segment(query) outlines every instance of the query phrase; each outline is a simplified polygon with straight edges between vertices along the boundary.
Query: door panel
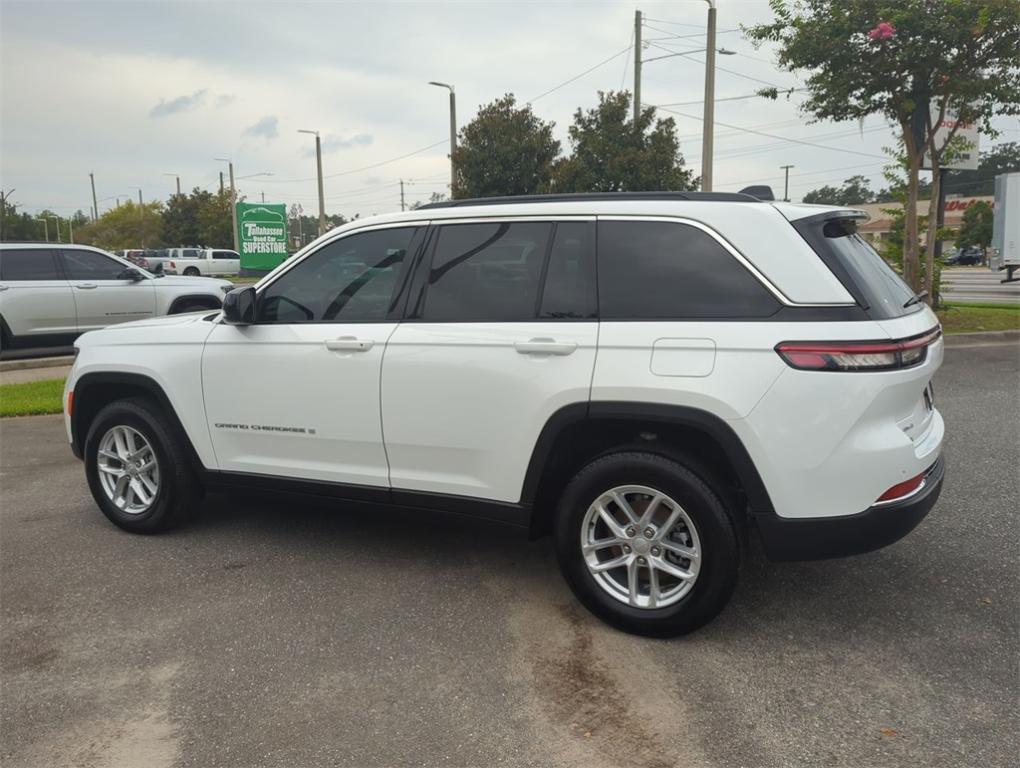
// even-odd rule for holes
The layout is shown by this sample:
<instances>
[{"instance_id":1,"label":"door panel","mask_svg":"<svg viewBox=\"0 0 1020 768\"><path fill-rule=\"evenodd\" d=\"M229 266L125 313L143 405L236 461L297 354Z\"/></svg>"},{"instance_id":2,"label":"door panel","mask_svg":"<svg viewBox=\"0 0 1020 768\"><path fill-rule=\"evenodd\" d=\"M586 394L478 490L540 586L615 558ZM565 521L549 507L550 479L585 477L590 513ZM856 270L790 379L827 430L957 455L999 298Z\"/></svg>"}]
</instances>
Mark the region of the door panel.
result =
<instances>
[{"instance_id":1,"label":"door panel","mask_svg":"<svg viewBox=\"0 0 1020 768\"><path fill-rule=\"evenodd\" d=\"M152 317L155 311L155 293L151 278L135 281L118 278L128 266L97 251L78 249L64 249L61 253L65 273L71 286L76 306L78 330L82 332L107 326L113 324Z\"/></svg>"},{"instance_id":2,"label":"door panel","mask_svg":"<svg viewBox=\"0 0 1020 768\"><path fill-rule=\"evenodd\" d=\"M393 488L445 493L512 502L520 500L524 476L537 438L549 417L564 405L588 401L599 325L595 321L448 324L402 323L387 344L382 385L383 423ZM519 351L514 345L537 340L559 346L558 351Z\"/></svg>"},{"instance_id":3,"label":"door panel","mask_svg":"<svg viewBox=\"0 0 1020 768\"><path fill-rule=\"evenodd\" d=\"M383 424L392 488L468 496L507 502L519 502L527 466L539 434L550 416L563 406L588 402L598 334L595 316L594 235L592 222L577 219L554 221L498 221L449 223L437 228L430 251L416 275L410 318L399 326L387 344L382 379Z\"/></svg>"},{"instance_id":4,"label":"door panel","mask_svg":"<svg viewBox=\"0 0 1020 768\"><path fill-rule=\"evenodd\" d=\"M385 486L388 482L378 403L379 380L383 349L396 324L292 324L239 327L219 325L209 337L203 359L203 384L209 430L221 470L277 475L316 480ZM363 342L364 350L329 348L344 336Z\"/></svg>"},{"instance_id":5,"label":"door panel","mask_svg":"<svg viewBox=\"0 0 1020 768\"><path fill-rule=\"evenodd\" d=\"M0 311L14 336L35 337L53 335L74 335L76 331L75 305L70 285L59 273L53 251L43 249L21 249L5 248L0 254Z\"/></svg>"},{"instance_id":6,"label":"door panel","mask_svg":"<svg viewBox=\"0 0 1020 768\"><path fill-rule=\"evenodd\" d=\"M405 225L352 233L324 244L259 291L256 324L244 327L219 325L209 337L203 359L203 383L207 420L219 469L388 488L388 466L383 443L379 394L381 367L386 343L396 327L394 297L400 294L408 254L415 251L419 230Z\"/></svg>"}]
</instances>

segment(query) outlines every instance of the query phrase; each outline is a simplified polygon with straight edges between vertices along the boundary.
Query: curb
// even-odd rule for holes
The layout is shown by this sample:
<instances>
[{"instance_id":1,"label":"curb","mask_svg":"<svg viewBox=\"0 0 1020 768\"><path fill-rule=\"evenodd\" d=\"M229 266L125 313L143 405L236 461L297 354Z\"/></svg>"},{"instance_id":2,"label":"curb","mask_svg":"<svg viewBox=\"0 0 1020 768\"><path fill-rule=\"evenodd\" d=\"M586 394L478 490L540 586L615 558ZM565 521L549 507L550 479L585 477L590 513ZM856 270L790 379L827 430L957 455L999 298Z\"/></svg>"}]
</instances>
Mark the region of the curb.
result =
<instances>
[{"instance_id":1,"label":"curb","mask_svg":"<svg viewBox=\"0 0 1020 768\"><path fill-rule=\"evenodd\" d=\"M947 334L943 336L946 347L967 346L974 343L983 342L989 342L1002 344L1020 341L1020 330L1007 330L1003 331L983 332L972 332L951 334Z\"/></svg>"},{"instance_id":2,"label":"curb","mask_svg":"<svg viewBox=\"0 0 1020 768\"><path fill-rule=\"evenodd\" d=\"M65 356L29 359L21 360L6 360L0 361L0 371L8 371L59 367L73 365L75 358L73 355Z\"/></svg>"}]
</instances>

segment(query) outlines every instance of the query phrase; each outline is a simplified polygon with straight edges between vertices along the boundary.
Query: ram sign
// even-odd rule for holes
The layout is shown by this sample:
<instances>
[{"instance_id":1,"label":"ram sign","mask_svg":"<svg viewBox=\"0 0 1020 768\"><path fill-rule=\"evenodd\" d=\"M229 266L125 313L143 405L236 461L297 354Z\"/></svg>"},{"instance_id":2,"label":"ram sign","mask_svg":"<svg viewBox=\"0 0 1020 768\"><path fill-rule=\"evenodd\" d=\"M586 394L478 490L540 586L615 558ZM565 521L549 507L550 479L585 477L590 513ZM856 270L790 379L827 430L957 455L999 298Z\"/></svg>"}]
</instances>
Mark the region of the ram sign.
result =
<instances>
[{"instance_id":1,"label":"ram sign","mask_svg":"<svg viewBox=\"0 0 1020 768\"><path fill-rule=\"evenodd\" d=\"M285 204L259 204L237 203L238 238L240 255L240 266L242 270L266 271L275 268L287 257L288 230Z\"/></svg>"}]
</instances>

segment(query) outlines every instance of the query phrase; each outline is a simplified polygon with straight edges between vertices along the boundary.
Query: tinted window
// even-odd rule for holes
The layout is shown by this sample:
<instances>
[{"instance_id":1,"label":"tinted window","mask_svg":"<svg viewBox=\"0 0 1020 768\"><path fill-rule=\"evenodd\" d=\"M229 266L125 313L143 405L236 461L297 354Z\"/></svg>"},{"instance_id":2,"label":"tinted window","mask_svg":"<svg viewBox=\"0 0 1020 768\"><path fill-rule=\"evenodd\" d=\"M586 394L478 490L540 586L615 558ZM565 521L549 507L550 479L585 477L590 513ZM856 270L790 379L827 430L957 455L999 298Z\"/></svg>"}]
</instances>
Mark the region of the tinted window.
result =
<instances>
[{"instance_id":1,"label":"tinted window","mask_svg":"<svg viewBox=\"0 0 1020 768\"><path fill-rule=\"evenodd\" d=\"M127 267L106 255L94 251L82 250L66 250L62 252L65 273L68 279L75 280L105 280L124 279L120 277Z\"/></svg>"},{"instance_id":2,"label":"tinted window","mask_svg":"<svg viewBox=\"0 0 1020 768\"><path fill-rule=\"evenodd\" d=\"M239 256L236 252L224 250L213 250L212 255L213 259L239 259Z\"/></svg>"},{"instance_id":3,"label":"tinted window","mask_svg":"<svg viewBox=\"0 0 1020 768\"><path fill-rule=\"evenodd\" d=\"M843 219L828 222L822 227L823 238L818 239L844 267L858 288L869 308L870 315L879 319L898 317L922 310L923 302L918 302L905 309L903 305L915 295L899 276L856 231L856 222Z\"/></svg>"},{"instance_id":4,"label":"tinted window","mask_svg":"<svg viewBox=\"0 0 1020 768\"><path fill-rule=\"evenodd\" d=\"M60 279L53 256L52 251L40 249L25 249L21 250L3 249L0 253L0 279L7 281L52 280Z\"/></svg>"},{"instance_id":5,"label":"tinted window","mask_svg":"<svg viewBox=\"0 0 1020 768\"><path fill-rule=\"evenodd\" d=\"M571 319L592 318L596 317L596 290L593 237L595 224L587 222L561 222L556 224L542 294L539 317L550 319Z\"/></svg>"},{"instance_id":6,"label":"tinted window","mask_svg":"<svg viewBox=\"0 0 1020 768\"><path fill-rule=\"evenodd\" d=\"M351 235L329 243L303 260L268 287L260 296L258 321L274 323L331 322L376 322L385 320L391 307L391 302L396 293L415 228L408 227L379 230Z\"/></svg>"},{"instance_id":7,"label":"tinted window","mask_svg":"<svg viewBox=\"0 0 1020 768\"><path fill-rule=\"evenodd\" d=\"M535 316L542 270L553 225L546 223L491 223L449 225L439 228L429 274L422 316L424 320L449 322L534 320Z\"/></svg>"},{"instance_id":8,"label":"tinted window","mask_svg":"<svg viewBox=\"0 0 1020 768\"><path fill-rule=\"evenodd\" d=\"M645 221L607 221L598 223L598 287L600 316L604 319L652 318L673 319L727 317L761 317L770 315L779 309L779 303L771 293L716 240L698 228L678 223Z\"/></svg>"}]
</instances>

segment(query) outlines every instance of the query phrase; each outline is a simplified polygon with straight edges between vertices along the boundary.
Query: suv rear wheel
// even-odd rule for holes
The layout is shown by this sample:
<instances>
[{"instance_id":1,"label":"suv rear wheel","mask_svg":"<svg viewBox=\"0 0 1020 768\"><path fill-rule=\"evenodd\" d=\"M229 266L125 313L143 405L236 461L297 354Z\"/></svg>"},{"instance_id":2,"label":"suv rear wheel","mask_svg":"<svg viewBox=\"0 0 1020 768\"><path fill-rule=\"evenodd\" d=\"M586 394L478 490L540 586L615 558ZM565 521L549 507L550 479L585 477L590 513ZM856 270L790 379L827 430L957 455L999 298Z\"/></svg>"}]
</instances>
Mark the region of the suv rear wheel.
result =
<instances>
[{"instance_id":1,"label":"suv rear wheel","mask_svg":"<svg viewBox=\"0 0 1020 768\"><path fill-rule=\"evenodd\" d=\"M687 633L710 621L727 603L735 587L740 557L738 538L732 518L708 478L683 463L654 454L639 452L623 452L600 457L585 467L569 482L561 498L556 521L556 547L560 568L578 599L600 618L625 631L648 636L666 637Z\"/></svg>"},{"instance_id":2,"label":"suv rear wheel","mask_svg":"<svg viewBox=\"0 0 1020 768\"><path fill-rule=\"evenodd\" d=\"M147 398L132 398L108 404L95 416L86 439L84 454L87 481L94 499L110 521L125 530L136 533L155 533L172 527L191 517L201 499L202 491L192 469L183 441L156 405Z\"/></svg>"}]
</instances>

